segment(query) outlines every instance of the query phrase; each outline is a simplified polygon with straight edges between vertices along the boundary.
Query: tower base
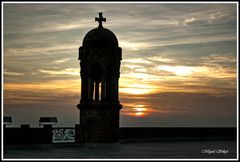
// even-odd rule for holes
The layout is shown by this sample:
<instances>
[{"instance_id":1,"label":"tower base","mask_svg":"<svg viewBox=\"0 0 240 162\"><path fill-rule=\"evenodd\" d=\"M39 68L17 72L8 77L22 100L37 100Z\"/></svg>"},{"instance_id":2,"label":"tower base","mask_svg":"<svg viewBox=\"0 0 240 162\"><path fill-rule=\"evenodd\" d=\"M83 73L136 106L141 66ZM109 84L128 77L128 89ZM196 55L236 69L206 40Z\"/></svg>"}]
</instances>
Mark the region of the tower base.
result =
<instances>
[{"instance_id":1,"label":"tower base","mask_svg":"<svg viewBox=\"0 0 240 162\"><path fill-rule=\"evenodd\" d=\"M81 103L77 105L77 106L80 111L80 123L79 127L76 131L77 138L79 143L109 143L118 142L119 140L119 113L122 106L121 104L115 103L114 103L113 103L91 102L93 103Z\"/></svg>"}]
</instances>

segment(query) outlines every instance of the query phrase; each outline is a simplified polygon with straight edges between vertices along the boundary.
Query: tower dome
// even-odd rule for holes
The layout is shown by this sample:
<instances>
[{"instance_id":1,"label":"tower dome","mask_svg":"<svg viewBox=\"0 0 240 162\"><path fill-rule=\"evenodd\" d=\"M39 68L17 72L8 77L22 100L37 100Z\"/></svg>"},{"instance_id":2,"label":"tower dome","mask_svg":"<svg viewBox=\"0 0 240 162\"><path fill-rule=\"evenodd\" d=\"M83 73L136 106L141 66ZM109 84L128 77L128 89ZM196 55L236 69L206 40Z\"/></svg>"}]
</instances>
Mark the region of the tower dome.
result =
<instances>
[{"instance_id":1,"label":"tower dome","mask_svg":"<svg viewBox=\"0 0 240 162\"><path fill-rule=\"evenodd\" d=\"M83 40L82 46L88 48L117 48L118 46L118 41L114 33L111 31L107 29L102 27L98 27L98 28L93 29L87 33Z\"/></svg>"}]
</instances>

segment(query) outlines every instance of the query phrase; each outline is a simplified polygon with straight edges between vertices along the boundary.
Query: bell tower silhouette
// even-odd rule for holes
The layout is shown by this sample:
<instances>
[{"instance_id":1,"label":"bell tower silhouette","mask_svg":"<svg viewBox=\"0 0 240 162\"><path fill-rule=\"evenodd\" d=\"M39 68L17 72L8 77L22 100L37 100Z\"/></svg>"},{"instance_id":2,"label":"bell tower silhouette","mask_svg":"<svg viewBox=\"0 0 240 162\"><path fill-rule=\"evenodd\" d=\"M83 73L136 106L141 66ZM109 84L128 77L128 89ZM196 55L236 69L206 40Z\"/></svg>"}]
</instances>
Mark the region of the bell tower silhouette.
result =
<instances>
[{"instance_id":1,"label":"bell tower silhouette","mask_svg":"<svg viewBox=\"0 0 240 162\"><path fill-rule=\"evenodd\" d=\"M106 18L103 18L102 13L99 13L99 18L95 17L95 21L98 21L99 25L98 27L89 31L84 37L82 45L79 49L79 55L80 65L81 73L80 71L81 81L81 97L80 102L77 106L80 111L79 141L83 143L102 143L117 142L119 139L119 113L122 106L119 101L118 89L118 85L120 74L120 66L122 58L122 51L120 47L118 47L118 41L114 33L107 29L103 27L102 22L106 22Z\"/></svg>"}]
</instances>

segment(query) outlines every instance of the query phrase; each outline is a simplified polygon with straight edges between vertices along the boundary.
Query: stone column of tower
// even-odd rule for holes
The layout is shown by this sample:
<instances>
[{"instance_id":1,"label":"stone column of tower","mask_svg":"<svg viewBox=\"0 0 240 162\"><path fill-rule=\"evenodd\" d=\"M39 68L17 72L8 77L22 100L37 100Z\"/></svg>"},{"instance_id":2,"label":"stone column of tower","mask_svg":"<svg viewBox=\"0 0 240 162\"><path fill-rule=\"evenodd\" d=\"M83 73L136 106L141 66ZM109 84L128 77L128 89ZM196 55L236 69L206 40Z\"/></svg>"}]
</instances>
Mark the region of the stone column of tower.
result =
<instances>
[{"instance_id":1,"label":"stone column of tower","mask_svg":"<svg viewBox=\"0 0 240 162\"><path fill-rule=\"evenodd\" d=\"M80 126L77 131L80 137L80 142L85 143L104 143L117 142L119 139L119 113L122 106L119 102L118 93L118 83L120 75L120 65L122 57L122 50L118 45L118 41L114 33L107 29L103 27L102 22L107 20L102 17L102 13L99 13L99 17L94 20L99 22L99 26L97 28L93 29L87 33L83 40L82 46L79 49L79 56L81 72L81 97L80 102L77 106L80 111Z\"/></svg>"}]
</instances>

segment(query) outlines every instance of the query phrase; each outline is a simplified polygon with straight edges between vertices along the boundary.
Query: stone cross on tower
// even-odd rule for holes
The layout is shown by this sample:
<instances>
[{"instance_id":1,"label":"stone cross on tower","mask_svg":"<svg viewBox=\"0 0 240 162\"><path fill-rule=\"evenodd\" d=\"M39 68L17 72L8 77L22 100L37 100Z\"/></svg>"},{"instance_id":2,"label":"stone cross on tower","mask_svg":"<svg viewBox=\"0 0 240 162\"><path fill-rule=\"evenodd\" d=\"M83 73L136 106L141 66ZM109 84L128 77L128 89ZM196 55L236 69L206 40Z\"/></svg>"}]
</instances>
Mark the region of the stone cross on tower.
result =
<instances>
[{"instance_id":1,"label":"stone cross on tower","mask_svg":"<svg viewBox=\"0 0 240 162\"><path fill-rule=\"evenodd\" d=\"M98 28L102 28L103 26L102 25L102 21L106 22L106 18L103 18L102 13L103 12L99 12L99 18L95 17L95 21L98 21L99 23L99 24Z\"/></svg>"}]
</instances>

